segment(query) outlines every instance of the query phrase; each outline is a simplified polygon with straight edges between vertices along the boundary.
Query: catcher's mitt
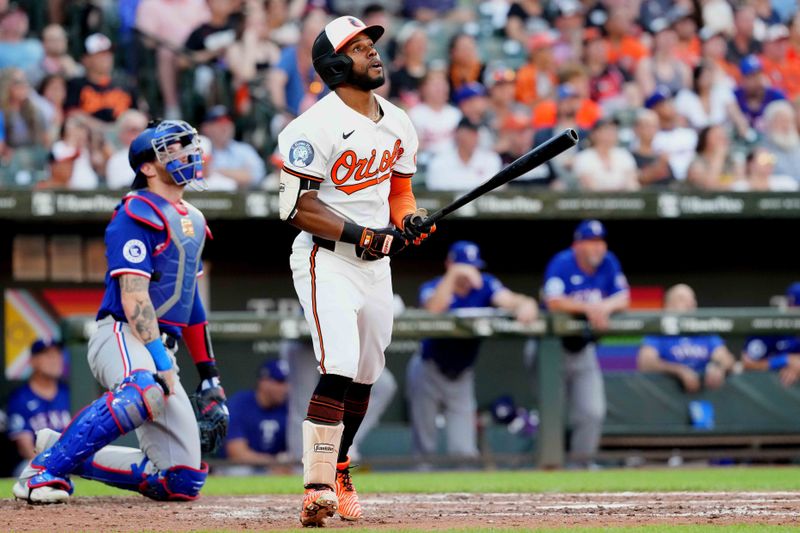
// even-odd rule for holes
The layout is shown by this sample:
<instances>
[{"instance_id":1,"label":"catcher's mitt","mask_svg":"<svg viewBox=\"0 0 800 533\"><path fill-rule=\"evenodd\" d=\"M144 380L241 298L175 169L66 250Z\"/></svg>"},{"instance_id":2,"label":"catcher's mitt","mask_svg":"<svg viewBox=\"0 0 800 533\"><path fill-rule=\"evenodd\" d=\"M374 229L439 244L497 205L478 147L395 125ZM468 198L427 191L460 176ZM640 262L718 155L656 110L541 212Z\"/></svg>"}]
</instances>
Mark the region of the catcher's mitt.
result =
<instances>
[{"instance_id":1,"label":"catcher's mitt","mask_svg":"<svg viewBox=\"0 0 800 533\"><path fill-rule=\"evenodd\" d=\"M199 429L202 453L210 454L216 452L222 445L228 430L229 418L229 412L225 403L226 399L224 391L219 382L218 377L211 380L204 380L200 385L196 393L192 395L191 399Z\"/></svg>"}]
</instances>

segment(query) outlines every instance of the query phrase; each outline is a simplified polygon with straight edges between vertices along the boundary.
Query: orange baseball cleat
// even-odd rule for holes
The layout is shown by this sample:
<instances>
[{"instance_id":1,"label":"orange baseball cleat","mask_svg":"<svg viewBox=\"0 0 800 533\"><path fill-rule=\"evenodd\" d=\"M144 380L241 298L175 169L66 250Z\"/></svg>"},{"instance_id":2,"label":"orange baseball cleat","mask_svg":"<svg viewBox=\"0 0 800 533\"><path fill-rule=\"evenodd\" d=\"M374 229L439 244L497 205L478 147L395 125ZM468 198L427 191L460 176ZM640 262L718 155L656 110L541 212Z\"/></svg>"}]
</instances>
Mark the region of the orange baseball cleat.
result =
<instances>
[{"instance_id":1,"label":"orange baseball cleat","mask_svg":"<svg viewBox=\"0 0 800 533\"><path fill-rule=\"evenodd\" d=\"M324 527L327 518L332 517L335 513L338 507L337 497L332 489L324 485L319 485L314 487L305 489L305 491L300 518L301 524L305 527Z\"/></svg>"},{"instance_id":2,"label":"orange baseball cleat","mask_svg":"<svg viewBox=\"0 0 800 533\"><path fill-rule=\"evenodd\" d=\"M336 481L336 493L339 503L339 515L344 520L354 521L359 520L362 516L362 510L359 502L358 495L353 485L349 470L350 464L349 456L346 461L337 464Z\"/></svg>"}]
</instances>

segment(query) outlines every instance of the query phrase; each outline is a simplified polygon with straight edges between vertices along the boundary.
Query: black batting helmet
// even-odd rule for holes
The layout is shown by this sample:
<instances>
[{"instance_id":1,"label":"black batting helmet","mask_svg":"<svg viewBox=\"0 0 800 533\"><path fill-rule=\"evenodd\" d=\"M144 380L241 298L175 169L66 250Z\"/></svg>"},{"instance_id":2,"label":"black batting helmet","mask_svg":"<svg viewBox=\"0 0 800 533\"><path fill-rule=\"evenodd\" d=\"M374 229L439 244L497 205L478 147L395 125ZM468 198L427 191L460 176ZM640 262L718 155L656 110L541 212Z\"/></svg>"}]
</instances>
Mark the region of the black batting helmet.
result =
<instances>
[{"instance_id":1,"label":"black batting helmet","mask_svg":"<svg viewBox=\"0 0 800 533\"><path fill-rule=\"evenodd\" d=\"M336 19L326 25L324 29L316 38L312 48L312 59L314 68L321 78L329 88L333 89L346 82L352 68L353 60L339 51L358 34L365 33L375 42L384 34L384 27L376 25L367 26L360 20L351 16L344 16Z\"/></svg>"}]
</instances>

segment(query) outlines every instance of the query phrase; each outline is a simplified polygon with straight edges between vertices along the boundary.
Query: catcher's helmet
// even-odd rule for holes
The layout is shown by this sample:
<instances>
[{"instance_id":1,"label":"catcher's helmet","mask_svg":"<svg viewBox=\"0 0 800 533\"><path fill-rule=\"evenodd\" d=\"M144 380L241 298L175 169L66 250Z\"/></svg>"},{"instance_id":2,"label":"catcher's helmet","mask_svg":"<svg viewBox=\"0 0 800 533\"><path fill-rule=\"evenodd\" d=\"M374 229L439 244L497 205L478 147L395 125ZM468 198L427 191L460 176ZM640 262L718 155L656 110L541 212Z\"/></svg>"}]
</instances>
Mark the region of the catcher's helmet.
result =
<instances>
[{"instance_id":1,"label":"catcher's helmet","mask_svg":"<svg viewBox=\"0 0 800 533\"><path fill-rule=\"evenodd\" d=\"M366 26L361 20L351 16L344 16L336 19L326 25L324 30L317 36L312 48L312 59L314 68L319 75L329 88L333 89L347 81L353 64L352 59L339 51L358 34L365 33L375 42L384 34L384 27L377 25Z\"/></svg>"},{"instance_id":2,"label":"catcher's helmet","mask_svg":"<svg viewBox=\"0 0 800 533\"><path fill-rule=\"evenodd\" d=\"M147 177L139 171L143 163L153 162L156 158L152 142L155 132L155 126L158 124L152 121L145 130L144 130L134 139L129 148L128 157L129 165L135 173L135 177L131 186L134 190L146 188L147 184Z\"/></svg>"},{"instance_id":3,"label":"catcher's helmet","mask_svg":"<svg viewBox=\"0 0 800 533\"><path fill-rule=\"evenodd\" d=\"M197 133L193 127L184 121L176 120L169 120L158 122L151 122L146 129L135 138L129 149L129 164L136 174L131 189L141 189L147 187L147 177L139 171L143 163L157 161L164 165L177 185L185 185L193 181L202 179L202 154ZM170 145L181 145L178 149L169 149Z\"/></svg>"}]
</instances>

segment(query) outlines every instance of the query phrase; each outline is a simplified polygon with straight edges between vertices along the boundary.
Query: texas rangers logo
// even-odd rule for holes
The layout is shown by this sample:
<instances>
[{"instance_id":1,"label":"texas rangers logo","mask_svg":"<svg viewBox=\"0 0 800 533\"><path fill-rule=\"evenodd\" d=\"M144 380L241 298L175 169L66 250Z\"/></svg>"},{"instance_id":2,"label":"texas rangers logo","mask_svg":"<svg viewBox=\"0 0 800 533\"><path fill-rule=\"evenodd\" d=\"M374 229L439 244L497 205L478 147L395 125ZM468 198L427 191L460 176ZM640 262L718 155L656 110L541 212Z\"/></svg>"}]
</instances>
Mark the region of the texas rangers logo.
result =
<instances>
[{"instance_id":1,"label":"texas rangers logo","mask_svg":"<svg viewBox=\"0 0 800 533\"><path fill-rule=\"evenodd\" d=\"M312 146L308 141L299 140L292 145L289 152L289 158L291 165L300 168L306 167L313 161L314 155L314 151Z\"/></svg>"},{"instance_id":2,"label":"texas rangers logo","mask_svg":"<svg viewBox=\"0 0 800 533\"><path fill-rule=\"evenodd\" d=\"M346 150L336 159L331 168L330 174L335 188L349 195L360 190L382 183L391 176L392 168L404 152L399 139L394 142L392 150L385 150L376 162L377 152L376 148L371 150L369 157L359 158L354 150Z\"/></svg>"},{"instance_id":3,"label":"texas rangers logo","mask_svg":"<svg viewBox=\"0 0 800 533\"><path fill-rule=\"evenodd\" d=\"M123 255L125 259L131 263L139 263L143 262L146 256L146 248L143 242L137 239L128 240L123 247Z\"/></svg>"}]
</instances>

